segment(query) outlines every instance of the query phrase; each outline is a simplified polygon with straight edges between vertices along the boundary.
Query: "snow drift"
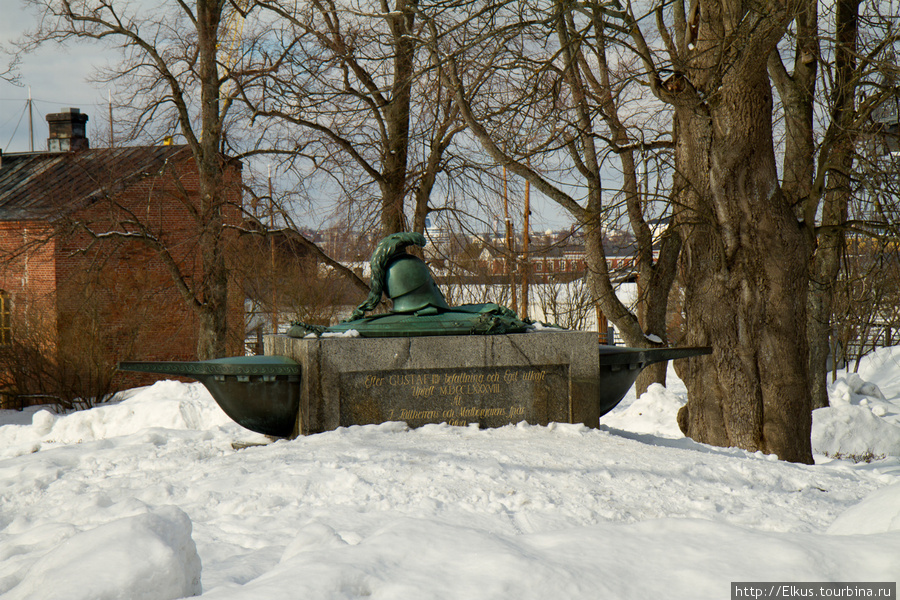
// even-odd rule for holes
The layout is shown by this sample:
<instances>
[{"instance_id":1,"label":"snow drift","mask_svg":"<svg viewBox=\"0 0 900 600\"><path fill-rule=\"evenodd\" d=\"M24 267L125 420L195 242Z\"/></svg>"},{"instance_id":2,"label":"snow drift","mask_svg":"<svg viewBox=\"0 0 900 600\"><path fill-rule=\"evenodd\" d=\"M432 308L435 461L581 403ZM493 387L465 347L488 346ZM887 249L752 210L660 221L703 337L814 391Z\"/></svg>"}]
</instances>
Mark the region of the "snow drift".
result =
<instances>
[{"instance_id":1,"label":"snow drift","mask_svg":"<svg viewBox=\"0 0 900 600\"><path fill-rule=\"evenodd\" d=\"M900 353L891 348L865 360L858 377L845 373L832 387L832 407L815 411L813 438L819 465L792 465L761 454L702 445L681 436L673 419L685 396L678 379L626 400L594 430L579 425L511 426L490 430L433 425L411 430L401 422L347 429L235 451L234 444L266 441L229 421L200 385L164 382L133 392L115 403L67 416L35 411L25 423L22 414L4 411L0 418L15 423L0 427L0 592L3 598L132 598L158 600L198 595L218 600L297 598L592 598L727 598L731 581L895 581L900 567Z\"/></svg>"}]
</instances>

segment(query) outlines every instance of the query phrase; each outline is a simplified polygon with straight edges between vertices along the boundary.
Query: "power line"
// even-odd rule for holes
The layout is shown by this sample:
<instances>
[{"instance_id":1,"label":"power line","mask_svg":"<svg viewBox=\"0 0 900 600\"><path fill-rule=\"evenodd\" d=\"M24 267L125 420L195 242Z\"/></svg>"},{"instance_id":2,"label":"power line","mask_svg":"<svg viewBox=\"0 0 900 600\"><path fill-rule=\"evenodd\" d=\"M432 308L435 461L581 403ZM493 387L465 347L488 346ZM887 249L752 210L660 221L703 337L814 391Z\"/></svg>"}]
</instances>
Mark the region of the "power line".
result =
<instances>
[{"instance_id":1,"label":"power line","mask_svg":"<svg viewBox=\"0 0 900 600\"><path fill-rule=\"evenodd\" d=\"M33 101L54 105L64 105L68 104L96 106L101 106L106 105L104 101L91 102L87 101L69 101L69 102L58 100L60 99L51 100L39 98L32 98ZM0 101L11 102L16 102L23 101L23 98L19 97L13 98L6 98L0 97Z\"/></svg>"},{"instance_id":2,"label":"power line","mask_svg":"<svg viewBox=\"0 0 900 600\"><path fill-rule=\"evenodd\" d=\"M38 99L31 97L29 87L29 95L26 99L18 98L0 98L0 102L22 102L23 106L16 125L7 143L3 148L3 152L7 152L13 140L16 136L22 120L26 111L30 112L36 102L53 106L102 107L106 107L108 103L98 102L75 102L67 104L63 102ZM29 148L33 152L33 130L29 138ZM11 121L13 117L11 117L0 125L0 129L5 128ZM38 114L45 117L47 113L40 109ZM33 121L33 114L29 126L31 128Z\"/></svg>"},{"instance_id":3,"label":"power line","mask_svg":"<svg viewBox=\"0 0 900 600\"><path fill-rule=\"evenodd\" d=\"M20 114L19 119L13 132L9 140L5 146L5 148L7 151L9 147L18 130L18 128L25 113L27 108L27 101L26 104L23 108Z\"/></svg>"}]
</instances>

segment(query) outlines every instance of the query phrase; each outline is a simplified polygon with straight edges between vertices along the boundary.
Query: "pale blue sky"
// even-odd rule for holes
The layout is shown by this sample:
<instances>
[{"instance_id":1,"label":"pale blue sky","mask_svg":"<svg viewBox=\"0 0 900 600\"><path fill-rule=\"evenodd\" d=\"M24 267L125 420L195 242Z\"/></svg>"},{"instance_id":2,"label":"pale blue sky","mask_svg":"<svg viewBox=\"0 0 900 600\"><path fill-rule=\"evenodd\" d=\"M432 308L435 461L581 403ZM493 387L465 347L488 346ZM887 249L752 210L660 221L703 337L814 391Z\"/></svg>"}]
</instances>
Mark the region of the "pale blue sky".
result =
<instances>
[{"instance_id":1,"label":"pale blue sky","mask_svg":"<svg viewBox=\"0 0 900 600\"><path fill-rule=\"evenodd\" d=\"M0 148L5 152L29 151L28 126L26 104L30 85L33 101L34 147L38 151L46 148L48 132L45 115L67 107L76 107L89 116L88 137L93 138L108 131L107 89L95 87L87 81L94 65L106 60L102 50L96 46L82 45L61 46L51 43L37 53L24 57L19 70L23 87L18 87L0 79ZM33 16L23 11L20 0L0 0L0 45L7 46L35 22Z\"/></svg>"}]
</instances>

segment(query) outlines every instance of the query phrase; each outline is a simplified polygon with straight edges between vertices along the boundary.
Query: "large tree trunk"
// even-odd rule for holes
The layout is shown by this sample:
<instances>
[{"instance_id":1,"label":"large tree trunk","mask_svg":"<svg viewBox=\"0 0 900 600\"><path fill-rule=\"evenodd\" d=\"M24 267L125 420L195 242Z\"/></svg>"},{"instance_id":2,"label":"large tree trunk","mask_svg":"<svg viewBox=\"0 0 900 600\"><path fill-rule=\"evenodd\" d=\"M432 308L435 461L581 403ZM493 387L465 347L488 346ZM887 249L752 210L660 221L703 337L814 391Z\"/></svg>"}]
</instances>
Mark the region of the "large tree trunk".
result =
<instances>
[{"instance_id":1,"label":"large tree trunk","mask_svg":"<svg viewBox=\"0 0 900 600\"><path fill-rule=\"evenodd\" d=\"M812 240L815 236L815 219L820 196L815 189L816 161L816 146L814 136L814 111L817 65L819 55L817 1L805 0L795 19L797 37L792 74L788 73L777 49L769 57L769 73L778 90L784 112L785 146L782 168L783 176L782 190ZM808 296L807 337L809 348L809 369L811 385L811 408L823 401L827 404L825 385L825 367L829 350L829 340L831 325L834 268L839 263L831 260L832 252L818 253L823 247L816 248L817 255L809 260L810 276ZM826 245L830 246L833 240L829 240Z\"/></svg>"},{"instance_id":2,"label":"large tree trunk","mask_svg":"<svg viewBox=\"0 0 900 600\"><path fill-rule=\"evenodd\" d=\"M404 220L404 200L406 195L411 95L416 47L417 43L413 34L416 0L398 0L392 13L386 17L390 26L395 52L393 59L394 72L390 100L384 111L387 131L384 145L381 219L382 237L407 229Z\"/></svg>"},{"instance_id":3,"label":"large tree trunk","mask_svg":"<svg viewBox=\"0 0 900 600\"><path fill-rule=\"evenodd\" d=\"M676 171L684 175L681 188L682 207L677 216L683 235L682 259L688 344L713 346L713 356L684 360L679 370L687 383L689 401L679 414L679 423L686 434L700 442L777 454L783 460L811 463L811 422L806 330L807 244L793 212L778 184L771 127L772 97L764 60L741 60L725 71L714 102L676 106Z\"/></svg>"},{"instance_id":4,"label":"large tree trunk","mask_svg":"<svg viewBox=\"0 0 900 600\"><path fill-rule=\"evenodd\" d=\"M816 241L809 263L808 319L809 369L811 385L811 408L828 406L826 366L830 351L835 283L840 267L850 189L850 174L853 164L852 122L855 117L856 64L857 27L859 0L839 0L835 12L834 61L831 76L826 78L832 85L830 123L819 152L817 174L816 165L813 116L817 63L819 55L817 2L805 0L796 16L797 40L792 74L788 74L778 52L773 52L769 59L769 72L778 88L785 116L785 149L783 165L783 190L808 232ZM819 219L822 225L816 233L815 226Z\"/></svg>"},{"instance_id":5,"label":"large tree trunk","mask_svg":"<svg viewBox=\"0 0 900 600\"><path fill-rule=\"evenodd\" d=\"M223 210L224 198L223 171L219 148L221 137L221 119L219 111L220 85L217 62L218 29L221 17L221 7L217 2L197 1L197 25L201 96L202 136L194 153L199 173L199 186L198 227L201 270L201 280L196 291L199 326L197 349L198 359L205 360L225 356L227 348L227 275L223 247L224 241Z\"/></svg>"}]
</instances>

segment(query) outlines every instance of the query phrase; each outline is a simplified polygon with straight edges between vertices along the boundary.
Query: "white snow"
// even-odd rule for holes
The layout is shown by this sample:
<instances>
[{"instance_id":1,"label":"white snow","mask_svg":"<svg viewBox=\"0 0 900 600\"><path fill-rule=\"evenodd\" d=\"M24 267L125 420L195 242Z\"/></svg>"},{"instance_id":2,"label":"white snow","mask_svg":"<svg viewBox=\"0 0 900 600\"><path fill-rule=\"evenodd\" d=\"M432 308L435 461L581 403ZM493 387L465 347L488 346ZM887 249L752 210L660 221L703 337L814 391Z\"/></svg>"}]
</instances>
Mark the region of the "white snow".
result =
<instances>
[{"instance_id":1,"label":"white snow","mask_svg":"<svg viewBox=\"0 0 900 600\"><path fill-rule=\"evenodd\" d=\"M342 332L328 332L322 333L320 337L325 338L352 338L359 337L359 333L356 329L352 329Z\"/></svg>"},{"instance_id":2,"label":"white snow","mask_svg":"<svg viewBox=\"0 0 900 600\"><path fill-rule=\"evenodd\" d=\"M860 534L874 534L892 531L896 532L900 531L900 484L895 484L875 491L861 502L841 514L829 528L828 532L835 535Z\"/></svg>"},{"instance_id":3,"label":"white snow","mask_svg":"<svg viewBox=\"0 0 900 600\"><path fill-rule=\"evenodd\" d=\"M677 410L686 403L686 394L679 382L669 381L666 387L653 383L644 394L635 400L628 398L615 409L601 419L601 423L606 426L636 433L643 433L670 438L684 438L676 422ZM670 374L670 379L674 376Z\"/></svg>"},{"instance_id":4,"label":"white snow","mask_svg":"<svg viewBox=\"0 0 900 600\"><path fill-rule=\"evenodd\" d=\"M900 347L881 349L865 357L861 362L858 373L842 373L829 387L829 408L814 411L813 446L817 452L831 456L863 457L867 455L875 457L900 456L900 351Z\"/></svg>"},{"instance_id":5,"label":"white snow","mask_svg":"<svg viewBox=\"0 0 900 600\"><path fill-rule=\"evenodd\" d=\"M0 461L0 593L3 599L35 598L160 600L195 595L218 600L300 598L500 599L511 598L719 599L729 597L731 581L898 581L900 560L900 347L867 356L857 375L844 373L831 388L832 407L815 411L813 437L818 465L788 464L758 453L702 445L682 436L673 420L685 400L683 384L671 375L668 387L654 386L640 398L629 397L595 429L575 425L513 426L490 430L432 425L410 431L402 422L345 429L236 451L232 443L263 443L266 439L229 421L201 385L164 382L127 393L115 403L76 414L0 411Z\"/></svg>"},{"instance_id":6,"label":"white snow","mask_svg":"<svg viewBox=\"0 0 900 600\"><path fill-rule=\"evenodd\" d=\"M27 557L4 563L4 572L11 566L28 568L4 574L4 587L15 586L3 597L10 600L36 598L47 600L113 600L120 598L155 600L166 600L200 595L201 563L191 536L191 521L186 513L174 506L163 506L153 511L146 510L135 516L118 518L104 524L73 534L31 563ZM17 542L34 540L34 530L12 537ZM12 550L23 548L16 543Z\"/></svg>"}]
</instances>

